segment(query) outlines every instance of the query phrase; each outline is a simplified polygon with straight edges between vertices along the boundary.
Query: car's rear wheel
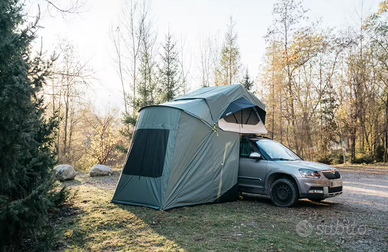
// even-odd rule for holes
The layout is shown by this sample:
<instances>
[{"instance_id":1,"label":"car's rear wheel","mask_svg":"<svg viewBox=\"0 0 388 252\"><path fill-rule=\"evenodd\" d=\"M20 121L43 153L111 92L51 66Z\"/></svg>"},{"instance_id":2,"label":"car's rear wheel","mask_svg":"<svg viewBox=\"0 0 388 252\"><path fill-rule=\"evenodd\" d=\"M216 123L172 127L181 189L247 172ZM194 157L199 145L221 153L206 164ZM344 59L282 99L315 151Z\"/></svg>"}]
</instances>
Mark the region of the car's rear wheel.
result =
<instances>
[{"instance_id":1,"label":"car's rear wheel","mask_svg":"<svg viewBox=\"0 0 388 252\"><path fill-rule=\"evenodd\" d=\"M281 207L290 207L296 204L299 198L298 194L298 190L296 185L295 182L291 181L292 180L285 178L284 178L274 181L271 187L270 196L272 201L274 205Z\"/></svg>"}]
</instances>

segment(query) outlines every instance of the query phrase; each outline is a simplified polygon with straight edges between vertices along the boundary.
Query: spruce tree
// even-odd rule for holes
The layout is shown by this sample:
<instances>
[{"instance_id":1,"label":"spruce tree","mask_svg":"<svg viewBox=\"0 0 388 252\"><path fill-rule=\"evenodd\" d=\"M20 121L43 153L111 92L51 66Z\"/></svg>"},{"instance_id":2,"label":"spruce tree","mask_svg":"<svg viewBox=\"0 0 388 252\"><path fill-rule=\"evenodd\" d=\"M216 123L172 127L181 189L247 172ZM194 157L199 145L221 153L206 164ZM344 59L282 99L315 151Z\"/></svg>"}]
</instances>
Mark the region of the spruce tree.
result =
<instances>
[{"instance_id":1,"label":"spruce tree","mask_svg":"<svg viewBox=\"0 0 388 252\"><path fill-rule=\"evenodd\" d=\"M0 152L0 251L11 251L23 249L23 240L27 238L35 240L44 235L44 228L47 224L48 210L55 205L61 195L54 191L53 166L55 161L52 151L53 132L58 123L55 118L47 120L43 117L44 110L43 99L38 93L45 81L45 77L50 74L49 69L51 64L42 60L41 55L31 57L31 43L34 39L37 23L25 26L25 20L22 13L23 5L19 0L1 0L0 5ZM64 190L61 191L63 197Z\"/></svg>"},{"instance_id":2,"label":"spruce tree","mask_svg":"<svg viewBox=\"0 0 388 252\"><path fill-rule=\"evenodd\" d=\"M226 85L237 84L238 79L239 81L241 67L240 58L240 53L239 48L237 42L237 34L235 31L235 23L232 17L230 17L230 22L227 27L227 31L225 35L225 40L223 46L221 50L220 64L216 72L216 85Z\"/></svg>"},{"instance_id":3,"label":"spruce tree","mask_svg":"<svg viewBox=\"0 0 388 252\"><path fill-rule=\"evenodd\" d=\"M154 90L156 86L155 69L155 64L153 60L152 53L152 49L146 40L143 45L141 53L140 66L139 72L140 74L138 82L138 94L136 100L136 106L135 110L139 110L141 108L145 106L154 105L155 103L155 95Z\"/></svg>"},{"instance_id":4,"label":"spruce tree","mask_svg":"<svg viewBox=\"0 0 388 252\"><path fill-rule=\"evenodd\" d=\"M159 83L160 95L160 99L161 103L169 101L175 98L178 92L181 87L180 82L180 78L178 53L176 50L176 44L171 34L169 32L166 36L166 41L163 47L162 61L163 61L162 66L160 69L160 79Z\"/></svg>"},{"instance_id":5,"label":"spruce tree","mask_svg":"<svg viewBox=\"0 0 388 252\"><path fill-rule=\"evenodd\" d=\"M154 47L156 38L152 32L151 28L151 24L144 22L143 21L141 29L142 32L141 37L141 41L139 53L139 59L140 63L139 70L139 74L137 86L137 93L134 110L137 111L141 108L145 106L153 105L157 102L155 100L156 94L156 82L157 84L156 75L156 70L157 70L154 58Z\"/></svg>"},{"instance_id":6,"label":"spruce tree","mask_svg":"<svg viewBox=\"0 0 388 252\"><path fill-rule=\"evenodd\" d=\"M249 92L253 86L254 82L255 81L251 80L248 72L248 69L246 69L246 74L245 72L243 83L242 83L245 89L246 88Z\"/></svg>"}]
</instances>

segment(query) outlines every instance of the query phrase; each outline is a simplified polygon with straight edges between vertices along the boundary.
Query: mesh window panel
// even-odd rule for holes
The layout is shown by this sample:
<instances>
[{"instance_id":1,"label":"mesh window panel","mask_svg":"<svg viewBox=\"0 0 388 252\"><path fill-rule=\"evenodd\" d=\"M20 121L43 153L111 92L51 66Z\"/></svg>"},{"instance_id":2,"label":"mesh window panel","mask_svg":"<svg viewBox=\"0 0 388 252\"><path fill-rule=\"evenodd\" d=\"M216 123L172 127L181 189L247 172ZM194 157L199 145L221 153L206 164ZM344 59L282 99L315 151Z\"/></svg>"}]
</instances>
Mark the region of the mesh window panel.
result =
<instances>
[{"instance_id":1,"label":"mesh window panel","mask_svg":"<svg viewBox=\"0 0 388 252\"><path fill-rule=\"evenodd\" d=\"M250 107L238 111L225 117L224 118L225 121L230 123L245 124L252 125L256 125L260 120L257 116L254 110L254 108Z\"/></svg>"},{"instance_id":2,"label":"mesh window panel","mask_svg":"<svg viewBox=\"0 0 388 252\"><path fill-rule=\"evenodd\" d=\"M168 142L169 130L163 129L137 129L134 135L133 144L129 154L127 162L124 168L123 173L127 175L135 175L147 177L158 177L162 176L167 145Z\"/></svg>"}]
</instances>

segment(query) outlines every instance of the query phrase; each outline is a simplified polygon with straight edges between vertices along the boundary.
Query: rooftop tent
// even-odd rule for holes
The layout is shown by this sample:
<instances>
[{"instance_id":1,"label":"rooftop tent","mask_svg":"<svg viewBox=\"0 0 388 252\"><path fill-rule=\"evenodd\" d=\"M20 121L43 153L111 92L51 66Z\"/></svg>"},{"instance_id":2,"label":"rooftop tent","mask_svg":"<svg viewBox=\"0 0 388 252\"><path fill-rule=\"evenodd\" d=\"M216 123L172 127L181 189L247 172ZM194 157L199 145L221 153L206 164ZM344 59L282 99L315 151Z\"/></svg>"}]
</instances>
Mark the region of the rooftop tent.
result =
<instances>
[{"instance_id":1,"label":"rooftop tent","mask_svg":"<svg viewBox=\"0 0 388 252\"><path fill-rule=\"evenodd\" d=\"M240 85L203 88L169 102L156 106L149 106L141 109L128 157L114 195L112 202L119 203L146 206L164 210L176 207L236 199L238 195L237 183L239 151L239 133L265 133L265 111L264 104Z\"/></svg>"},{"instance_id":2,"label":"rooftop tent","mask_svg":"<svg viewBox=\"0 0 388 252\"><path fill-rule=\"evenodd\" d=\"M243 97L231 103L228 107L224 112L218 122L220 128L226 131L229 131L243 133L259 133L266 134L267 131L261 118L259 114L260 108L257 108L257 106L245 98Z\"/></svg>"}]
</instances>

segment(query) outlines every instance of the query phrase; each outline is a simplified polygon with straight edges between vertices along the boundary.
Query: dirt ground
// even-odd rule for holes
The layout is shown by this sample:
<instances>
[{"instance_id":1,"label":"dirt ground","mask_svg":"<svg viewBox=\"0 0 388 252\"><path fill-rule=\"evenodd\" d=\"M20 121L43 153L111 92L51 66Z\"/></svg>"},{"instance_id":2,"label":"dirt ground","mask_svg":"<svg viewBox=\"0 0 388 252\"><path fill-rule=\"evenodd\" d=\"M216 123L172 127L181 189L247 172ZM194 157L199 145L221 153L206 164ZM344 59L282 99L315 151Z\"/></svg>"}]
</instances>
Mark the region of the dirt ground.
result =
<instances>
[{"instance_id":1,"label":"dirt ground","mask_svg":"<svg viewBox=\"0 0 388 252\"><path fill-rule=\"evenodd\" d=\"M286 217L291 221L287 224L288 231L295 232L301 237L311 237L311 239L317 239L323 243L331 243L326 246L335 247L340 251L388 251L388 166L369 165L371 166L338 166L344 181L344 193L339 196L327 199L319 203L317 203L307 200L300 200L298 204L292 208L279 208L272 205L269 197L262 197L254 195L244 195L243 199L238 203L232 203L230 204L255 205L256 210L276 219L276 216ZM70 181L63 184L73 187L80 185L90 186L104 189L113 193L119 178L120 170L116 170L113 176L97 178L91 178L86 174L79 174L76 181ZM228 207L229 202L221 205Z\"/></svg>"},{"instance_id":2,"label":"dirt ground","mask_svg":"<svg viewBox=\"0 0 388 252\"><path fill-rule=\"evenodd\" d=\"M344 183L344 193L340 196L328 199L326 201L334 211L341 213L339 217L354 223L359 226L364 225L368 228L365 235L356 235L349 240L348 247L355 251L388 251L388 168L385 166L342 166L336 167L340 170Z\"/></svg>"}]
</instances>

